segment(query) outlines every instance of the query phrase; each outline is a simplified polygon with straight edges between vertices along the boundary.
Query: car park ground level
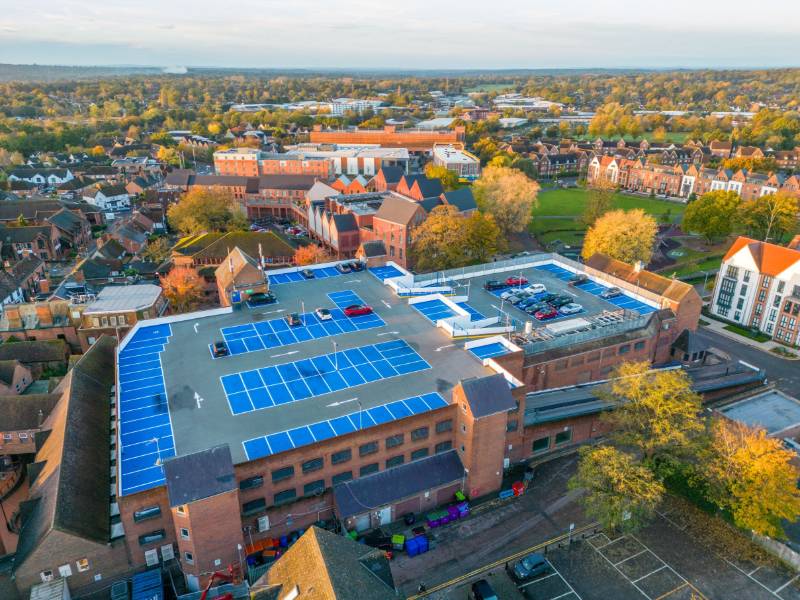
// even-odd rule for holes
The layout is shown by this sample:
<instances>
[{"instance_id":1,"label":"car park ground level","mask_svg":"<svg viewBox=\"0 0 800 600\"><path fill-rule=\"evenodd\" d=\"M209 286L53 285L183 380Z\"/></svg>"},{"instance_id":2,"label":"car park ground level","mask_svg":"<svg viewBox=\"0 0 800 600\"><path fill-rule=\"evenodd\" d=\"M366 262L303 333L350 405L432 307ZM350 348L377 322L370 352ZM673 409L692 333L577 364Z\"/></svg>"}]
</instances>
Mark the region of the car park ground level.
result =
<instances>
[{"instance_id":1,"label":"car park ground level","mask_svg":"<svg viewBox=\"0 0 800 600\"><path fill-rule=\"evenodd\" d=\"M516 584L507 573L505 558L525 550L545 552L541 544L567 533L572 522L578 530L588 523L579 506L579 493L566 491L566 483L576 467L576 456L567 456L538 467L533 482L524 495L516 500L479 510L467 520L442 529L432 536L432 550L422 557L399 556L392 562L395 581L405 597L416 595L421 581L429 591L446 582L452 582L443 589L424 593L422 597L440 600L462 600L469 598L470 585L479 579L487 579L500 599L561 600L733 600L800 599L800 577L759 552L743 536L732 544L705 534L713 525L711 517L677 500L666 502L653 522L635 533L610 537L603 532L590 532L556 544L548 544L545 554L551 568L531 581Z\"/></svg>"}]
</instances>

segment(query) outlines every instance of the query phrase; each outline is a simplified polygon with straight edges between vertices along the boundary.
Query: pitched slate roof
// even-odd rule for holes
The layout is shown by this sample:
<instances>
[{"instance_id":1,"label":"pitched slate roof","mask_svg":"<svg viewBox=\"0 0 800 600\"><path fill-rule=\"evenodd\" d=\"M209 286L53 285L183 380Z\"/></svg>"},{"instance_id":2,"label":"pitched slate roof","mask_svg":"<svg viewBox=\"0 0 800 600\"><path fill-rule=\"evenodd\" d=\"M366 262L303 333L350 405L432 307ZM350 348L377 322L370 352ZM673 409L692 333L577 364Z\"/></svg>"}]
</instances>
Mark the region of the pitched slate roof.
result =
<instances>
[{"instance_id":1,"label":"pitched slate roof","mask_svg":"<svg viewBox=\"0 0 800 600\"><path fill-rule=\"evenodd\" d=\"M108 544L110 537L110 500L111 470L109 446L110 422L110 406L109 399L114 379L114 338L102 335L88 350L68 373L56 389L59 399L43 426L49 433L40 446L29 472L32 476L29 498L21 507L24 515L22 529L19 536L14 568L19 569L34 550L43 542L50 531L54 530L99 544Z\"/></svg>"},{"instance_id":2,"label":"pitched slate roof","mask_svg":"<svg viewBox=\"0 0 800 600\"><path fill-rule=\"evenodd\" d=\"M62 340L35 341L29 341L7 342L0 344L0 360L17 359L24 364L28 364L44 362L57 362L62 361L66 362L66 358L68 354L66 343Z\"/></svg>"},{"instance_id":3,"label":"pitched slate roof","mask_svg":"<svg viewBox=\"0 0 800 600\"><path fill-rule=\"evenodd\" d=\"M0 396L0 412L3 416L3 426L5 431L38 429L49 415L61 396L58 392L48 394L32 394Z\"/></svg>"},{"instance_id":4,"label":"pitched slate roof","mask_svg":"<svg viewBox=\"0 0 800 600\"><path fill-rule=\"evenodd\" d=\"M83 225L84 221L80 216L72 211L62 208L61 210L48 218L48 221L60 229L74 235L79 233Z\"/></svg>"},{"instance_id":5,"label":"pitched slate roof","mask_svg":"<svg viewBox=\"0 0 800 600\"><path fill-rule=\"evenodd\" d=\"M414 175L406 175L404 176L409 189L411 190L415 181L418 185L423 197L432 197L441 195L444 191L440 179L430 179L424 175L420 174Z\"/></svg>"},{"instance_id":6,"label":"pitched slate roof","mask_svg":"<svg viewBox=\"0 0 800 600\"><path fill-rule=\"evenodd\" d=\"M760 273L774 277L779 275L788 268L800 261L800 251L777 245L763 242L742 236L740 236L729 249L722 261L727 261L742 249L747 248L758 268Z\"/></svg>"},{"instance_id":7,"label":"pitched slate roof","mask_svg":"<svg viewBox=\"0 0 800 600\"><path fill-rule=\"evenodd\" d=\"M461 480L464 475L464 468L455 449L422 459L417 460L370 475L336 485L333 490L339 517L345 519L351 516L373 511L377 507L383 506L402 499L410 497L427 490Z\"/></svg>"},{"instance_id":8,"label":"pitched slate roof","mask_svg":"<svg viewBox=\"0 0 800 600\"><path fill-rule=\"evenodd\" d=\"M0 271L0 302L11 296L15 292L19 290L19 284L17 280L8 273L4 271Z\"/></svg>"},{"instance_id":9,"label":"pitched slate roof","mask_svg":"<svg viewBox=\"0 0 800 600\"><path fill-rule=\"evenodd\" d=\"M26 280L32 275L37 272L44 263L40 258L32 254L30 254L13 264L11 268L11 274L18 283L24 282Z\"/></svg>"},{"instance_id":10,"label":"pitched slate roof","mask_svg":"<svg viewBox=\"0 0 800 600\"><path fill-rule=\"evenodd\" d=\"M415 216L420 207L418 203L398 196L388 196L383 202L377 212L375 213L374 218L385 220L394 223L405 225L407 226Z\"/></svg>"},{"instance_id":11,"label":"pitched slate roof","mask_svg":"<svg viewBox=\"0 0 800 600\"><path fill-rule=\"evenodd\" d=\"M10 385L13 383L14 377L17 367L22 365L17 359L9 359L7 360L0 360L0 382ZM5 423L5 415L3 415L3 420Z\"/></svg>"},{"instance_id":12,"label":"pitched slate roof","mask_svg":"<svg viewBox=\"0 0 800 600\"><path fill-rule=\"evenodd\" d=\"M490 376L470 379L461 382L465 397L473 414L476 419L511 410L517 407L516 402L512 396L509 386L503 375L498 373Z\"/></svg>"},{"instance_id":13,"label":"pitched slate roof","mask_svg":"<svg viewBox=\"0 0 800 600\"><path fill-rule=\"evenodd\" d=\"M98 187L98 192L102 192L105 197L111 197L123 195L127 195L128 193L124 185L118 184L110 185Z\"/></svg>"},{"instance_id":14,"label":"pitched slate roof","mask_svg":"<svg viewBox=\"0 0 800 600\"><path fill-rule=\"evenodd\" d=\"M379 171L379 172L383 174L384 179L387 184L391 184L398 183L402 178L405 174L405 170L401 167L391 166L382 166Z\"/></svg>"},{"instance_id":15,"label":"pitched slate roof","mask_svg":"<svg viewBox=\"0 0 800 600\"><path fill-rule=\"evenodd\" d=\"M224 234L206 234L212 237L220 235L195 252L188 252L198 260L223 260L228 254L229 250L237 246L250 256L259 256L259 244L265 257L284 257L293 255L294 249L273 232L231 232ZM190 245L202 245L202 240L198 239Z\"/></svg>"},{"instance_id":16,"label":"pitched slate roof","mask_svg":"<svg viewBox=\"0 0 800 600\"><path fill-rule=\"evenodd\" d=\"M332 216L332 218L338 232L358 231L358 226L354 216L352 213L344 213L342 214L336 214Z\"/></svg>"},{"instance_id":17,"label":"pitched slate roof","mask_svg":"<svg viewBox=\"0 0 800 600\"><path fill-rule=\"evenodd\" d=\"M385 246L383 240L373 240L371 241L364 242L361 244L361 248L365 257L370 258L384 256L386 255L386 251Z\"/></svg>"},{"instance_id":18,"label":"pitched slate roof","mask_svg":"<svg viewBox=\"0 0 800 600\"><path fill-rule=\"evenodd\" d=\"M448 192L444 192L443 196L444 196L446 203L457 207L461 212L478 209L474 196L470 187L466 187Z\"/></svg>"},{"instance_id":19,"label":"pitched slate roof","mask_svg":"<svg viewBox=\"0 0 800 600\"><path fill-rule=\"evenodd\" d=\"M312 526L291 547L270 569L259 583L265 580L271 588L279 587L276 597L284 598L296 585L309 600L383 600L396 599L400 597L396 591L388 559L382 551L356 542L346 537ZM270 596L256 596L257 600Z\"/></svg>"},{"instance_id":20,"label":"pitched slate roof","mask_svg":"<svg viewBox=\"0 0 800 600\"><path fill-rule=\"evenodd\" d=\"M434 197L432 198L425 198L419 202L419 205L422 206L426 213L429 213L438 206L444 205L440 197Z\"/></svg>"},{"instance_id":21,"label":"pitched slate roof","mask_svg":"<svg viewBox=\"0 0 800 600\"><path fill-rule=\"evenodd\" d=\"M6 227L0 226L0 231L2 234L0 241L11 243L26 243L34 241L42 234L46 237L50 237L51 229L50 225L44 225L40 226Z\"/></svg>"},{"instance_id":22,"label":"pitched slate roof","mask_svg":"<svg viewBox=\"0 0 800 600\"><path fill-rule=\"evenodd\" d=\"M210 497L237 489L238 485L234 472L230 450L227 443L197 452L167 459L163 465L170 505L174 507Z\"/></svg>"}]
</instances>

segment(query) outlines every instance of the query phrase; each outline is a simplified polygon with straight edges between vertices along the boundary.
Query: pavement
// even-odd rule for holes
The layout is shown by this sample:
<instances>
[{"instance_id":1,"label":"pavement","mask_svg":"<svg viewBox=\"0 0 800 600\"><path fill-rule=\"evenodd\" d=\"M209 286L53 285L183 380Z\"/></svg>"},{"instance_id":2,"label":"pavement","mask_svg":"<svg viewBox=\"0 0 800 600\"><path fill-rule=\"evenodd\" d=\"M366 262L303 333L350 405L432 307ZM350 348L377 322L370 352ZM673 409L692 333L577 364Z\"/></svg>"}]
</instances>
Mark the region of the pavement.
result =
<instances>
[{"instance_id":1,"label":"pavement","mask_svg":"<svg viewBox=\"0 0 800 600\"><path fill-rule=\"evenodd\" d=\"M792 351L784 345L774 341L759 342L747 337L725 329L727 324L704 316L703 320L709 324L702 326L707 330L713 331L721 336L734 340L743 345L758 349L764 352L771 352L775 348ZM786 358L786 360L800 360L800 355L795 358Z\"/></svg>"},{"instance_id":2,"label":"pavement","mask_svg":"<svg viewBox=\"0 0 800 600\"><path fill-rule=\"evenodd\" d=\"M700 337L706 340L716 353L733 359L741 360L766 371L769 383L773 384L783 392L796 397L800 394L800 368L796 361L786 359L767 351L756 345L742 341L748 339L738 335L736 340L729 335L724 335L714 328L703 326L696 331Z\"/></svg>"}]
</instances>

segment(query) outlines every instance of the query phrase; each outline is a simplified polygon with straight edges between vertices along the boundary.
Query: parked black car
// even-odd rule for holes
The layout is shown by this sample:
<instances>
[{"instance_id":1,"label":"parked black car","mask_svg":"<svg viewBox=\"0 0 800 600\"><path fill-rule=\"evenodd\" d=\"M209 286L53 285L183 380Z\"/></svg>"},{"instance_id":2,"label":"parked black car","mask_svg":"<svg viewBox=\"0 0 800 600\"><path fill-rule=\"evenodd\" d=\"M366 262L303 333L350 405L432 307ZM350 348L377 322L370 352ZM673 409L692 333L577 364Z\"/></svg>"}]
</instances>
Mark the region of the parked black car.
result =
<instances>
[{"instance_id":1,"label":"parked black car","mask_svg":"<svg viewBox=\"0 0 800 600\"><path fill-rule=\"evenodd\" d=\"M505 288L507 286L505 282L497 280L489 280L485 282L483 287L488 291L496 290Z\"/></svg>"},{"instance_id":2,"label":"parked black car","mask_svg":"<svg viewBox=\"0 0 800 600\"><path fill-rule=\"evenodd\" d=\"M277 301L275 295L270 292L263 293L258 291L257 293L251 294L248 298L248 303L255 306L260 305L271 304Z\"/></svg>"},{"instance_id":3,"label":"parked black car","mask_svg":"<svg viewBox=\"0 0 800 600\"><path fill-rule=\"evenodd\" d=\"M350 263L341 263L336 266L336 268L339 272L343 274L347 274L351 272L352 270Z\"/></svg>"},{"instance_id":4,"label":"parked black car","mask_svg":"<svg viewBox=\"0 0 800 600\"><path fill-rule=\"evenodd\" d=\"M589 280L588 276L584 274L576 274L568 280L568 284L574 286L583 284L588 282Z\"/></svg>"},{"instance_id":5,"label":"parked black car","mask_svg":"<svg viewBox=\"0 0 800 600\"><path fill-rule=\"evenodd\" d=\"M515 563L507 565L507 570L510 576L515 582L520 583L530 580L549 571L550 565L542 554L537 553L533 553L524 557Z\"/></svg>"},{"instance_id":6,"label":"parked black car","mask_svg":"<svg viewBox=\"0 0 800 600\"><path fill-rule=\"evenodd\" d=\"M223 341L218 341L213 343L213 357L221 357L229 355L229 351L225 342Z\"/></svg>"},{"instance_id":7,"label":"parked black car","mask_svg":"<svg viewBox=\"0 0 800 600\"><path fill-rule=\"evenodd\" d=\"M353 261L348 264L353 272L359 272L363 270L364 266L362 262L358 261Z\"/></svg>"},{"instance_id":8,"label":"parked black car","mask_svg":"<svg viewBox=\"0 0 800 600\"><path fill-rule=\"evenodd\" d=\"M497 595L487 580L481 579L472 584L471 589L470 596L472 600L499 600Z\"/></svg>"},{"instance_id":9,"label":"parked black car","mask_svg":"<svg viewBox=\"0 0 800 600\"><path fill-rule=\"evenodd\" d=\"M305 279L311 279L315 278L315 274L313 270L309 269L305 269L301 271L301 273Z\"/></svg>"}]
</instances>

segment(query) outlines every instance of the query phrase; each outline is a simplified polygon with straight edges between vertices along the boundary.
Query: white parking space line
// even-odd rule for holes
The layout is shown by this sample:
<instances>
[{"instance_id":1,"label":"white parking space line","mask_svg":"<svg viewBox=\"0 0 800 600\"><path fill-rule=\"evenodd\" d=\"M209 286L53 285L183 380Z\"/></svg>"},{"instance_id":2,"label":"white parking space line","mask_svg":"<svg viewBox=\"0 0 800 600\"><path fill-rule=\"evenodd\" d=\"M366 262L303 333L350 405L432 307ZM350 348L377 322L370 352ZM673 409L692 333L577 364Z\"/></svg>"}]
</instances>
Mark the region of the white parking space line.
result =
<instances>
[{"instance_id":1,"label":"white parking space line","mask_svg":"<svg viewBox=\"0 0 800 600\"><path fill-rule=\"evenodd\" d=\"M518 586L519 589L522 589L535 583L537 583L555 576L561 576L554 568L554 572L547 575L543 577L538 578Z\"/></svg>"},{"instance_id":2,"label":"white parking space line","mask_svg":"<svg viewBox=\"0 0 800 600\"><path fill-rule=\"evenodd\" d=\"M647 547L639 552L628 557L614 564L617 566L631 559L641 555L648 551Z\"/></svg>"},{"instance_id":3,"label":"white parking space line","mask_svg":"<svg viewBox=\"0 0 800 600\"><path fill-rule=\"evenodd\" d=\"M577 600L582 600L581 596L577 593L571 585L563 576L553 564L549 560L548 562L555 572L567 586L571 591L550 600L555 600L562 597L567 595L571 592L579 599Z\"/></svg>"},{"instance_id":4,"label":"white parking space line","mask_svg":"<svg viewBox=\"0 0 800 600\"><path fill-rule=\"evenodd\" d=\"M777 595L780 592L786 587L797 579L800 575L796 575L790 579L785 583L775 590L774 591L773 593Z\"/></svg>"},{"instance_id":5,"label":"white parking space line","mask_svg":"<svg viewBox=\"0 0 800 600\"><path fill-rule=\"evenodd\" d=\"M662 566L636 579L637 580L632 580L633 583L636 583L647 577L660 571L668 567L665 563Z\"/></svg>"}]
</instances>

